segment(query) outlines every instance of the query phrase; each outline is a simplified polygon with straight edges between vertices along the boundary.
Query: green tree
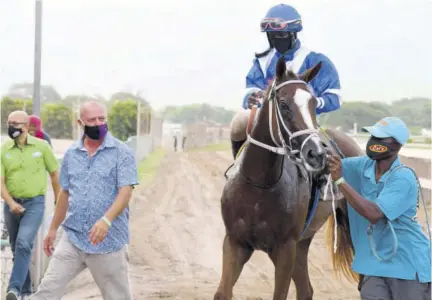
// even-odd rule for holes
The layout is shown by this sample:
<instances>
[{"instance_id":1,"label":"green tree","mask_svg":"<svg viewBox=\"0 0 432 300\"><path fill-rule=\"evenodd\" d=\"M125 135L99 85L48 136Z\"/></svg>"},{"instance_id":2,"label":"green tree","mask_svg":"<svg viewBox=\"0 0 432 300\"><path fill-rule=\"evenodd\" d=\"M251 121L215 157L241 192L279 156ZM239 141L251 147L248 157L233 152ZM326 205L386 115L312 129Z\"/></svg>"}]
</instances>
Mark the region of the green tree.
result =
<instances>
[{"instance_id":1,"label":"green tree","mask_svg":"<svg viewBox=\"0 0 432 300\"><path fill-rule=\"evenodd\" d=\"M430 116L431 106L431 99L425 98L414 98L410 99L403 99L394 102L390 105L378 102L371 102L367 103L358 101L354 102L344 102L339 110L323 114L319 116L319 123L324 126L333 127L341 126L342 130L349 130L353 128L353 124L357 123L358 127L369 126L373 124L383 117L390 116L398 117L405 121L405 122L410 129L412 134L419 134L421 128L431 128L431 120Z\"/></svg>"},{"instance_id":2,"label":"green tree","mask_svg":"<svg viewBox=\"0 0 432 300\"><path fill-rule=\"evenodd\" d=\"M66 105L53 103L49 103L44 105L42 111L42 119L44 131L46 131L52 138L63 139L72 139L73 125L73 116L72 109Z\"/></svg>"},{"instance_id":3,"label":"green tree","mask_svg":"<svg viewBox=\"0 0 432 300\"><path fill-rule=\"evenodd\" d=\"M358 102L344 102L339 110L324 114L320 118L319 123L324 126L335 127L340 126L342 130L349 130L353 128L353 124L357 123L359 127L366 126L373 124L383 117L391 116L390 107L386 104L375 102L370 103Z\"/></svg>"},{"instance_id":4,"label":"green tree","mask_svg":"<svg viewBox=\"0 0 432 300\"><path fill-rule=\"evenodd\" d=\"M136 135L137 129L137 104L135 100L130 100L121 101L117 100L112 104L110 111L108 115L108 125L112 134L119 139L123 141L126 141L128 137Z\"/></svg>"}]
</instances>

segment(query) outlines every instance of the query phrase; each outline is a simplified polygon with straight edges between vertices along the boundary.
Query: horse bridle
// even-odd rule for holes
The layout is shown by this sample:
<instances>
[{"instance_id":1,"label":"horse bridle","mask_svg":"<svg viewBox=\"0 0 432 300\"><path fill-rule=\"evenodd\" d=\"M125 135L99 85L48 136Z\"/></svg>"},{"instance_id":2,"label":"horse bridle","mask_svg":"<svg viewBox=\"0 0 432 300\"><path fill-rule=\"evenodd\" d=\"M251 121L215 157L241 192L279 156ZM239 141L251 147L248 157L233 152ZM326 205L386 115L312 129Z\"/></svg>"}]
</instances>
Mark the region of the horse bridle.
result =
<instances>
[{"instance_id":1,"label":"horse bridle","mask_svg":"<svg viewBox=\"0 0 432 300\"><path fill-rule=\"evenodd\" d=\"M251 135L247 132L247 139L250 143L274 153L281 155L287 155L295 164L303 166L302 159L302 150L307 141L314 137L319 137L317 129L308 129L302 130L292 133L287 127L283 120L279 105L276 101L276 92L284 86L291 84L304 84L307 88L307 82L300 80L288 80L276 86L276 81L273 81L268 97L269 105L269 129L272 141L277 147L263 143L251 137ZM309 135L302 143L299 150L294 150L292 146L292 139L305 134ZM281 143L280 143L275 139L273 131L273 105L275 105L277 126L277 133ZM289 140L287 145L281 131L281 124L284 131L289 135ZM295 156L300 153L300 158Z\"/></svg>"}]
</instances>

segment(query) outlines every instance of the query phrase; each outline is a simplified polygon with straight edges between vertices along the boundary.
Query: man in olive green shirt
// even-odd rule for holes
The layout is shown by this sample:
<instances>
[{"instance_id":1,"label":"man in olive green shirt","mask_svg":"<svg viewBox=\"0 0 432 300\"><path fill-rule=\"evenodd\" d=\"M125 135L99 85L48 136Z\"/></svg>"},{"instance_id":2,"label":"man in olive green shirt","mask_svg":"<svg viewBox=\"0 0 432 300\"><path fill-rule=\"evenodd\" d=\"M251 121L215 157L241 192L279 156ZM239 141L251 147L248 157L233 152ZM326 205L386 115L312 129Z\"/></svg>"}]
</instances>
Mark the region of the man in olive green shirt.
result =
<instances>
[{"instance_id":1,"label":"man in olive green shirt","mask_svg":"<svg viewBox=\"0 0 432 300\"><path fill-rule=\"evenodd\" d=\"M39 228L43 219L45 207L45 195L47 188L47 170L50 175L55 197L56 200L60 190L58 178L58 163L51 148L47 142L36 138L28 134L29 117L25 111L14 111L8 117L8 134L11 139L5 142L1 148L1 197L5 200L4 211L4 220L9 234L14 260L6 297L7 300L18 300L21 296L25 297L31 293L31 283L29 270L33 245Z\"/></svg>"}]
</instances>

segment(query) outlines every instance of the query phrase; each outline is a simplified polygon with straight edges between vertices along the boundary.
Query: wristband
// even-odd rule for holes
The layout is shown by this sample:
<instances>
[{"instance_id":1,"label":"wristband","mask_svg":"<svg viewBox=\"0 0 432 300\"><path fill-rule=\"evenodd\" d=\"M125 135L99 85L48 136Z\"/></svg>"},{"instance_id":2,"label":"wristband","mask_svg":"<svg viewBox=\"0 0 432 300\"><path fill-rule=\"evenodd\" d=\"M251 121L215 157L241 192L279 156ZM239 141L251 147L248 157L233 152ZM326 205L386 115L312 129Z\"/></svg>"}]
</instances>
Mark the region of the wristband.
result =
<instances>
[{"instance_id":1,"label":"wristband","mask_svg":"<svg viewBox=\"0 0 432 300\"><path fill-rule=\"evenodd\" d=\"M345 179L342 177L339 178L339 179L335 181L335 184L338 186L343 183L345 183Z\"/></svg>"},{"instance_id":2,"label":"wristband","mask_svg":"<svg viewBox=\"0 0 432 300\"><path fill-rule=\"evenodd\" d=\"M112 226L111 222L109 220L106 216L104 216L101 218L110 228Z\"/></svg>"}]
</instances>

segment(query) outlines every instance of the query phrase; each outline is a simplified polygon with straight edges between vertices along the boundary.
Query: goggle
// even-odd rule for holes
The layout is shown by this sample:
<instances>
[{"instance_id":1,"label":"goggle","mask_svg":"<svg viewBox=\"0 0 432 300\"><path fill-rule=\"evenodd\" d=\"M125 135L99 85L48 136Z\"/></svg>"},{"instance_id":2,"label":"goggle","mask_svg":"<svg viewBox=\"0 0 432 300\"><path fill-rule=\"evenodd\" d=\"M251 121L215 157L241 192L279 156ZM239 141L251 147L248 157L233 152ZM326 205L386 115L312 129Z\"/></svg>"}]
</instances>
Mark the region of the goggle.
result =
<instances>
[{"instance_id":1,"label":"goggle","mask_svg":"<svg viewBox=\"0 0 432 300\"><path fill-rule=\"evenodd\" d=\"M261 27L262 32L263 31L269 28L273 30L284 30L290 26L291 25L296 25L301 24L301 20L294 20L282 21L281 19L277 18L267 18L262 20L260 25Z\"/></svg>"}]
</instances>

